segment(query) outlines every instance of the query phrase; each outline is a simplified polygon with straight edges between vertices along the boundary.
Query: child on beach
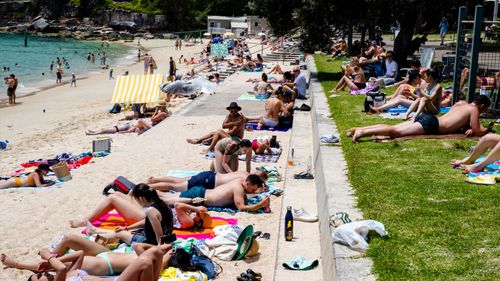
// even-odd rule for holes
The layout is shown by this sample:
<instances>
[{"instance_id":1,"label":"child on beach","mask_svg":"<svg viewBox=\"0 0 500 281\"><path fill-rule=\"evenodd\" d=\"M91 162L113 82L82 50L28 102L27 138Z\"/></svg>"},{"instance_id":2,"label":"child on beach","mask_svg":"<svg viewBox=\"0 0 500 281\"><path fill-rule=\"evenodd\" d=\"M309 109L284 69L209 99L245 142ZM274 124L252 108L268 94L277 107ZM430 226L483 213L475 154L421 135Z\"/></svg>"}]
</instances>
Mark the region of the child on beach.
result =
<instances>
[{"instance_id":1,"label":"child on beach","mask_svg":"<svg viewBox=\"0 0 500 281\"><path fill-rule=\"evenodd\" d=\"M76 77L74 72L73 71L72 76L70 87L74 87L72 86L76 87Z\"/></svg>"}]
</instances>

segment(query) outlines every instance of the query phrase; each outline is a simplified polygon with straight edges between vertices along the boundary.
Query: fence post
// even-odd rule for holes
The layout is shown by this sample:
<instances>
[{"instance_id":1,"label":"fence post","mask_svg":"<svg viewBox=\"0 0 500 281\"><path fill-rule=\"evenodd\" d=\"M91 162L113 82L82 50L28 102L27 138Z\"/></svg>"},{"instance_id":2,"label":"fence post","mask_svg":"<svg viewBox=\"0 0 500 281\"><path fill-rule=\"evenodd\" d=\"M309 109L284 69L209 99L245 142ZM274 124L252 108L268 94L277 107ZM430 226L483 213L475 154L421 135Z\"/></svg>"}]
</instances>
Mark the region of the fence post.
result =
<instances>
[{"instance_id":1,"label":"fence post","mask_svg":"<svg viewBox=\"0 0 500 281\"><path fill-rule=\"evenodd\" d=\"M457 35L456 39L455 60L453 74L453 99L452 104L458 101L458 99L460 92L460 76L461 72L460 61L460 48L464 42L463 29L462 21L466 19L467 9L464 5L459 8L459 12L457 24Z\"/></svg>"},{"instance_id":2,"label":"fence post","mask_svg":"<svg viewBox=\"0 0 500 281\"><path fill-rule=\"evenodd\" d=\"M472 44L470 65L470 69L468 80L469 83L468 88L468 96L467 98L469 103L473 101L475 95L476 85L476 78L478 71L478 63L479 51L481 43L481 34L483 23L483 17L484 7L478 4L475 9L474 23L473 32Z\"/></svg>"}]
</instances>

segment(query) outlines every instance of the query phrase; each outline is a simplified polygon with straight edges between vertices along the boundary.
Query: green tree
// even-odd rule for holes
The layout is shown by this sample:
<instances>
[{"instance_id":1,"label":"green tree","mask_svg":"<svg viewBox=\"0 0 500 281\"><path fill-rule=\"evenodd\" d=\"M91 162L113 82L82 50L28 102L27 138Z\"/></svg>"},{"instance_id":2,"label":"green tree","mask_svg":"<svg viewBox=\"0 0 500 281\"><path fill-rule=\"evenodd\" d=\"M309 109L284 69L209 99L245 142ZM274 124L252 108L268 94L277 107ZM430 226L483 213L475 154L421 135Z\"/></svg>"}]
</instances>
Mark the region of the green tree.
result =
<instances>
[{"instance_id":1,"label":"green tree","mask_svg":"<svg viewBox=\"0 0 500 281\"><path fill-rule=\"evenodd\" d=\"M297 21L294 20L293 16L293 12L301 6L301 0L290 0L286 1L280 0L253 0L249 2L249 7L251 12L266 18L274 34L280 36L285 34L299 25Z\"/></svg>"}]
</instances>

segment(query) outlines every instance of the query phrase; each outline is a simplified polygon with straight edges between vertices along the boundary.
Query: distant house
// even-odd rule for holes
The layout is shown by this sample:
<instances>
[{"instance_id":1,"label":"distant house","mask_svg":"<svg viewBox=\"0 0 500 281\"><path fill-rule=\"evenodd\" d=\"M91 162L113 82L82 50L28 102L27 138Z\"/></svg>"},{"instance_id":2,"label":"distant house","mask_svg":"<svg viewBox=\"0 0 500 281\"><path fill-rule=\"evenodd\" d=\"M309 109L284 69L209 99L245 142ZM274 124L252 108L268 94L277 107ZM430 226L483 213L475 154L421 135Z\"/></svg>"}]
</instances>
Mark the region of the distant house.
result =
<instances>
[{"instance_id":1,"label":"distant house","mask_svg":"<svg viewBox=\"0 0 500 281\"><path fill-rule=\"evenodd\" d=\"M250 35L255 35L261 32L266 32L268 29L268 25L267 20L258 16L245 16L237 17L215 16L207 16L207 28L208 32L214 35L222 35L227 32L232 32L239 36L243 32L244 32Z\"/></svg>"}]
</instances>

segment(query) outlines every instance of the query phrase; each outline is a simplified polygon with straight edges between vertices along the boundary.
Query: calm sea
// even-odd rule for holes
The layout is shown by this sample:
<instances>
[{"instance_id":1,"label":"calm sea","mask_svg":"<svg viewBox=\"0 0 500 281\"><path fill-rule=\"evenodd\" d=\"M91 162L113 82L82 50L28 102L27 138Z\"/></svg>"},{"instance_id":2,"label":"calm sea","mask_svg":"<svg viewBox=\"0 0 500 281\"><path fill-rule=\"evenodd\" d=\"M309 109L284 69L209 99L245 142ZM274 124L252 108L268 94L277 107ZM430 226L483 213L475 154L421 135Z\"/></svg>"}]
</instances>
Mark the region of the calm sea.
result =
<instances>
[{"instance_id":1,"label":"calm sea","mask_svg":"<svg viewBox=\"0 0 500 281\"><path fill-rule=\"evenodd\" d=\"M56 66L54 66L54 71L51 73L49 68L52 61L56 61L57 56L61 59L64 57L68 62L69 68L63 64L63 68L64 72L63 81L70 79L72 73L74 72L77 77L93 71L99 70L101 67L97 51L99 47L102 53L103 48L100 41L89 41L55 38L50 38L28 35L28 46L24 48L24 35L0 34L0 74L2 79L0 82L0 98L6 98L6 86L2 78L12 73L19 79L19 86L17 92L21 94L36 91L37 87L55 84L55 72ZM109 43L109 47L103 45L106 52L106 64L113 66L123 63L134 57L131 50L124 45L116 43ZM95 56L95 64L87 60L87 52L93 52ZM4 72L4 67L8 67L11 69Z\"/></svg>"}]
</instances>

